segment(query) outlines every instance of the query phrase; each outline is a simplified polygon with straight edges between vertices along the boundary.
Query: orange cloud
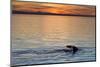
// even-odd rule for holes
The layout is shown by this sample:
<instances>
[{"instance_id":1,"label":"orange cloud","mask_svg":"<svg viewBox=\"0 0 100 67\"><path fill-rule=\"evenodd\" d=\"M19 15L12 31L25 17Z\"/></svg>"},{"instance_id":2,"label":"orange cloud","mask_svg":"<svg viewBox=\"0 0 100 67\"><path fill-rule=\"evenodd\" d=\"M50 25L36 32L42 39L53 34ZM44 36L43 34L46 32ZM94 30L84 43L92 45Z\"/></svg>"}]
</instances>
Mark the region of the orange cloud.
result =
<instances>
[{"instance_id":1,"label":"orange cloud","mask_svg":"<svg viewBox=\"0 0 100 67\"><path fill-rule=\"evenodd\" d=\"M19 11L23 12L27 12L25 13L29 12L33 13L35 12L39 12L43 13L41 12L46 13L44 12L49 13L50 13L53 14L51 13L55 14L59 14L72 15L84 15L95 16L95 6L91 6L83 5L85 6L79 5L71 5L67 4L66 5L64 4L47 3L43 3L31 2L20 2L14 1L12 2L13 10L13 11L17 11L21 12Z\"/></svg>"}]
</instances>

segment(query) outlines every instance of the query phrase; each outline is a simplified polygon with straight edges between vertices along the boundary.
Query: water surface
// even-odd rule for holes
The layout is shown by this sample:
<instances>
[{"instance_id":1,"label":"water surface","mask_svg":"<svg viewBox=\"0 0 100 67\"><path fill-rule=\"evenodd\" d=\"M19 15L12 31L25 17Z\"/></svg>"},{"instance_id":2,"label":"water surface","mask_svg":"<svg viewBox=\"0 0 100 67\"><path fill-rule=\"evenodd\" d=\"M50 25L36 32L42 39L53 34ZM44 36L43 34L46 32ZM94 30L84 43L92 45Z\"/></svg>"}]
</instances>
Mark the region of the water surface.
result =
<instances>
[{"instance_id":1,"label":"water surface","mask_svg":"<svg viewBox=\"0 0 100 67\"><path fill-rule=\"evenodd\" d=\"M96 60L95 53L96 53L95 50L95 17L91 17L73 16L65 16L47 15L34 15L17 14L13 14L12 17L12 50L11 65L15 65L13 66L20 65L24 65L37 64L41 64L58 63L72 62L89 61L94 61ZM67 45L74 45L78 47L79 49L79 51L73 55L72 52L64 52L63 49L67 49L64 47Z\"/></svg>"},{"instance_id":2,"label":"water surface","mask_svg":"<svg viewBox=\"0 0 100 67\"><path fill-rule=\"evenodd\" d=\"M73 16L64 16L48 15L30 15L26 14L28 15L22 14L13 14L12 17L12 47L15 48L24 48L28 47L30 48L32 47L45 46L43 45L48 46L57 46L55 45L63 46L69 44L73 45L75 44L79 46L93 47L95 43L95 17L89 17Z\"/></svg>"}]
</instances>

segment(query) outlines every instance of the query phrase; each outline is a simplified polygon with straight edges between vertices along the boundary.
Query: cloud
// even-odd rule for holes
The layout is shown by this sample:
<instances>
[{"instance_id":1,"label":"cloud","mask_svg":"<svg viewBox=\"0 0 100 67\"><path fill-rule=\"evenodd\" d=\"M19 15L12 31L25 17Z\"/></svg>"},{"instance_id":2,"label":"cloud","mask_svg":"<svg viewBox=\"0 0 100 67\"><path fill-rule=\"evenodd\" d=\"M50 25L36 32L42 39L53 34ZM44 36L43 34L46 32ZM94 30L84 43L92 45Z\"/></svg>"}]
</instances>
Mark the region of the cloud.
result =
<instances>
[{"instance_id":1,"label":"cloud","mask_svg":"<svg viewBox=\"0 0 100 67\"><path fill-rule=\"evenodd\" d=\"M29 12L33 13L32 12L34 13L35 12L41 12L46 13L44 12L48 13L59 14L63 14L67 15L65 14L70 15L84 15L95 16L95 8L97 7L93 6L85 5L84 6L80 5L73 5L69 4L71 5L67 4L60 4L50 3L46 3L32 2L21 2L13 1L12 3L13 11Z\"/></svg>"}]
</instances>

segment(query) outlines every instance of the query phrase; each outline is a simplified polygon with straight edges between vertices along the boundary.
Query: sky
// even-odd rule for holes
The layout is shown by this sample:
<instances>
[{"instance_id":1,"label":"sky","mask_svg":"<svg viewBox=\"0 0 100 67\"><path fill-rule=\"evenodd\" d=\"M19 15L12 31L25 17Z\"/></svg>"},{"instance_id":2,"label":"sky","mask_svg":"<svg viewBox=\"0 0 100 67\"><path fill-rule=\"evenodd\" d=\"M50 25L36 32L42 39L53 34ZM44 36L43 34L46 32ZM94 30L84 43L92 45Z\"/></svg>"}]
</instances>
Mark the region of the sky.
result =
<instances>
[{"instance_id":1,"label":"sky","mask_svg":"<svg viewBox=\"0 0 100 67\"><path fill-rule=\"evenodd\" d=\"M96 1L94 0L18 0L21 1L33 1L46 2L52 2L61 3L65 3L78 4L83 4L92 5L96 5Z\"/></svg>"},{"instance_id":2,"label":"sky","mask_svg":"<svg viewBox=\"0 0 100 67\"><path fill-rule=\"evenodd\" d=\"M35 13L39 12L44 13L59 14L61 14L66 15L64 14L69 15L81 15L88 16L86 15L91 16L95 16L95 6L83 6L77 5L65 4L61 4L49 3L45 3L41 2L43 3L35 2L22 2L13 0L12 4L13 6L13 11L19 11L29 13Z\"/></svg>"}]
</instances>

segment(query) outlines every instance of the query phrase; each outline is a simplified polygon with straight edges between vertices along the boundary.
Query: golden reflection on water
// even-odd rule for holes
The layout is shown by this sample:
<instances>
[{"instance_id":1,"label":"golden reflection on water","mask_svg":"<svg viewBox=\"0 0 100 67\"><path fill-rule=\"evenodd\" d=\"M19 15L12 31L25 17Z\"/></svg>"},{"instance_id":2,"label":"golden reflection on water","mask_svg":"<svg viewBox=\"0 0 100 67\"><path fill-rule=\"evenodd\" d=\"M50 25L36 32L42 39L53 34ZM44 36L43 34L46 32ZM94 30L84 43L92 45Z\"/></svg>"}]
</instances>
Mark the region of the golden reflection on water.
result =
<instances>
[{"instance_id":1,"label":"golden reflection on water","mask_svg":"<svg viewBox=\"0 0 100 67\"><path fill-rule=\"evenodd\" d=\"M87 17L71 16L55 16L51 15L53 16L45 15L26 15L22 14L18 15L17 14L13 14L12 19L12 37L14 38L18 37L19 38L23 37L27 39L29 38L38 39L45 41L57 41L72 40L95 40L95 17Z\"/></svg>"}]
</instances>

